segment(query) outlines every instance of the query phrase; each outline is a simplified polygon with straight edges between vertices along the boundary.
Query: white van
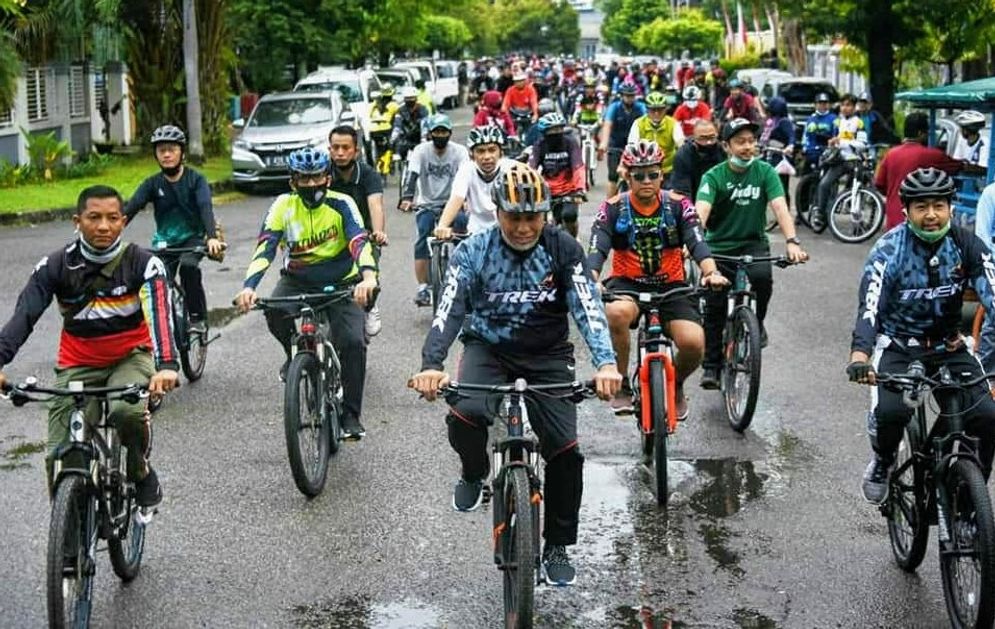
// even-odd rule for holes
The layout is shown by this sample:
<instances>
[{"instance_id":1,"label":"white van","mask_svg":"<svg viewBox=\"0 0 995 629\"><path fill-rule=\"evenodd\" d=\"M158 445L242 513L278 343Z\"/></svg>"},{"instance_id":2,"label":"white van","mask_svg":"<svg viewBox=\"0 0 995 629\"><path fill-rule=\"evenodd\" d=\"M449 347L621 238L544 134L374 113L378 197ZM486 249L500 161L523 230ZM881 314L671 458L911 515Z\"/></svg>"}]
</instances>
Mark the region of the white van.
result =
<instances>
[{"instance_id":1,"label":"white van","mask_svg":"<svg viewBox=\"0 0 995 629\"><path fill-rule=\"evenodd\" d=\"M437 67L438 62L427 60L408 60L395 63L392 67L415 69L419 74L421 79L425 81L426 88L431 95L436 107L443 107L458 101L458 84L456 76L456 65L452 66L451 76L440 77ZM449 68L447 67L443 71L449 74Z\"/></svg>"}]
</instances>

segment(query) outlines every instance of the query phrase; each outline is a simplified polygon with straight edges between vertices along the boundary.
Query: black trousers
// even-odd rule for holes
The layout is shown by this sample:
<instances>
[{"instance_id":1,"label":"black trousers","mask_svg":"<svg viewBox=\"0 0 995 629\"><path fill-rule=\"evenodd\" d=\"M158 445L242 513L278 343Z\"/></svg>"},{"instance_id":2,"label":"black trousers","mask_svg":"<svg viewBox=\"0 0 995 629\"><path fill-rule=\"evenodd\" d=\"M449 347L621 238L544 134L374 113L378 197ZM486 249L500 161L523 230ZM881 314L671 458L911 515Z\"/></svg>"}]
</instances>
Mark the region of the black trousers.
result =
<instances>
[{"instance_id":1,"label":"black trousers","mask_svg":"<svg viewBox=\"0 0 995 629\"><path fill-rule=\"evenodd\" d=\"M962 409L971 409L965 416L965 431L979 439L979 456L985 477L989 477L995 445L995 402L985 384L981 384L968 391L950 390L937 392L935 398L942 412L950 408L951 401L958 395ZM935 374L942 365L946 365L954 375L969 373L971 378L983 374L981 364L964 348L952 352L928 350L915 347L904 347L894 342L874 357L877 371L886 373L905 372L912 361L919 360L925 366L927 375ZM893 460L905 427L914 411L903 404L902 394L879 385L875 388L873 412L868 422L868 431L872 447L883 459Z\"/></svg>"},{"instance_id":2,"label":"black trousers","mask_svg":"<svg viewBox=\"0 0 995 629\"><path fill-rule=\"evenodd\" d=\"M708 291L705 296L704 327L706 343L703 368L720 368L723 362L722 353L722 335L727 313L727 291ZM750 265L747 270L752 287L756 295L755 306L761 325L764 321L772 294L772 266L769 262ZM769 256L769 247L764 243L756 243L728 252L723 252L724 255L742 255ZM735 276L735 265L727 262L716 262L720 272L733 283Z\"/></svg>"},{"instance_id":3,"label":"black trousers","mask_svg":"<svg viewBox=\"0 0 995 629\"><path fill-rule=\"evenodd\" d=\"M173 278L179 273L180 282L191 319L195 321L205 320L207 311L206 296L202 281L202 273L199 268L200 256L192 254L156 254L166 266L168 277ZM176 248L185 248L203 245L203 239L195 239L181 244Z\"/></svg>"},{"instance_id":4,"label":"black trousers","mask_svg":"<svg viewBox=\"0 0 995 629\"><path fill-rule=\"evenodd\" d=\"M583 458L578 449L576 429L576 407L572 402L565 400L543 399L541 405L526 397L525 403L530 423L540 442L540 452L545 462L545 524L544 537L549 545L571 545L576 543L580 507L583 488ZM567 382L575 380L573 349L568 342L540 356L499 352L485 342L467 340L459 366L457 380L477 384L513 382L516 377L523 377L531 384ZM449 442L461 459L464 479L473 480L484 479L489 471L490 456L487 450L488 428L496 403L493 397L469 397L459 401L447 416Z\"/></svg>"},{"instance_id":5,"label":"black trousers","mask_svg":"<svg viewBox=\"0 0 995 629\"><path fill-rule=\"evenodd\" d=\"M820 180L817 187L817 201L819 210L824 218L828 218L831 204L834 200L832 194L835 190L837 182L847 171L849 167L846 163L840 163L829 168Z\"/></svg>"},{"instance_id":6,"label":"black trousers","mask_svg":"<svg viewBox=\"0 0 995 629\"><path fill-rule=\"evenodd\" d=\"M360 419L364 391L367 354L367 341L364 327L365 313L354 301L342 301L321 309L329 322L331 341L338 354L342 370L343 399L344 413ZM265 316L270 333L280 342L289 360L291 349L290 345L295 330L294 319L298 309L294 304L288 304L285 310L265 310ZM273 290L272 297L278 297L321 292L323 287L303 285L283 276Z\"/></svg>"}]
</instances>

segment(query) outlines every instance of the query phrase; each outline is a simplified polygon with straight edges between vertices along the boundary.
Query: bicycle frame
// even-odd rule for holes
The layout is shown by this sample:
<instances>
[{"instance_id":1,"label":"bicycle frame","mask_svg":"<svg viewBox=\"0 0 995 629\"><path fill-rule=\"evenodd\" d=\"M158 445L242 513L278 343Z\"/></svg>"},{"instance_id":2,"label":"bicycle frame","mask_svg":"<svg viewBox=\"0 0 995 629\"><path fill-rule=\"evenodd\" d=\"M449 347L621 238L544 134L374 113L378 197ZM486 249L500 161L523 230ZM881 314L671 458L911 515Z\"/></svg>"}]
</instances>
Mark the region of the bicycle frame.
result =
<instances>
[{"instance_id":1,"label":"bicycle frame","mask_svg":"<svg viewBox=\"0 0 995 629\"><path fill-rule=\"evenodd\" d=\"M658 308L654 306L641 313L642 323L639 353L640 357L639 376L640 392L650 390L649 376L651 362L662 361L666 385L667 431L672 434L676 429L677 422L676 409L676 372L672 356L673 350L672 341L664 335ZM650 396L640 394L640 425L644 434L652 434L654 430Z\"/></svg>"}]
</instances>

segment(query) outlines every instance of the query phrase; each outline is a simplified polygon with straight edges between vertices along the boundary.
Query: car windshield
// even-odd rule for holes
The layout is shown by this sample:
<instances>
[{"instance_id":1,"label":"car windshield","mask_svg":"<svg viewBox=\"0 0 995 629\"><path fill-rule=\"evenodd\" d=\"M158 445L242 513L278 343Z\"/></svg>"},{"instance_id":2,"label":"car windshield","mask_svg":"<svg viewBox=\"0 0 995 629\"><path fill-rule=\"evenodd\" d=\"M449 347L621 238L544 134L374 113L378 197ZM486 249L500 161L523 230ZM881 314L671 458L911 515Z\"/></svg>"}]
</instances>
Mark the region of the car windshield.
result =
<instances>
[{"instance_id":1,"label":"car windshield","mask_svg":"<svg viewBox=\"0 0 995 629\"><path fill-rule=\"evenodd\" d=\"M295 91L303 91L311 92L320 91L337 91L347 103L362 102L362 94L359 82L352 80L329 80L316 83L301 84Z\"/></svg>"},{"instance_id":2,"label":"car windshield","mask_svg":"<svg viewBox=\"0 0 995 629\"><path fill-rule=\"evenodd\" d=\"M779 88L779 94L786 102L794 104L810 104L814 103L816 95L820 93L826 93L832 102L838 102L838 95L835 89L831 84L811 83L784 83Z\"/></svg>"},{"instance_id":3,"label":"car windshield","mask_svg":"<svg viewBox=\"0 0 995 629\"><path fill-rule=\"evenodd\" d=\"M389 83L396 88L414 84L413 83L409 75L398 73L396 74L378 73L378 77L382 83Z\"/></svg>"},{"instance_id":4,"label":"car windshield","mask_svg":"<svg viewBox=\"0 0 995 629\"><path fill-rule=\"evenodd\" d=\"M294 98L259 102L249 124L250 127L272 127L294 125L306 125L333 121L333 112L328 98Z\"/></svg>"},{"instance_id":5,"label":"car windshield","mask_svg":"<svg viewBox=\"0 0 995 629\"><path fill-rule=\"evenodd\" d=\"M429 69L424 66L420 65L416 65L414 66L408 66L414 69L418 72L422 80L427 82L431 81L431 73Z\"/></svg>"}]
</instances>

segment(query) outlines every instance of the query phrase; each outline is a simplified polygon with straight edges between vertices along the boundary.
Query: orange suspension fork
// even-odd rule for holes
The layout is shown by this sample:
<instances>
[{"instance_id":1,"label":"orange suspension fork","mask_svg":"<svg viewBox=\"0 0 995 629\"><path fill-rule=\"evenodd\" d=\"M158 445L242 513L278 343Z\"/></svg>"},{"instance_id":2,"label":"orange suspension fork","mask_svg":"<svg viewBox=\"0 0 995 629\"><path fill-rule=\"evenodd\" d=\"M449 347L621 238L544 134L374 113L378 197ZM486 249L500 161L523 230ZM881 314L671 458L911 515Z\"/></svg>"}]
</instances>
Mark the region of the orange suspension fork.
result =
<instances>
[{"instance_id":1,"label":"orange suspension fork","mask_svg":"<svg viewBox=\"0 0 995 629\"><path fill-rule=\"evenodd\" d=\"M651 408L651 395L656 392L651 392L649 378L649 368L652 361L662 361L665 385L666 409L667 414L666 421L668 433L674 432L677 423L676 412L676 374L672 359L667 352L654 352L644 355L639 371L641 412L641 424L644 434L652 433L654 429Z\"/></svg>"}]
</instances>

